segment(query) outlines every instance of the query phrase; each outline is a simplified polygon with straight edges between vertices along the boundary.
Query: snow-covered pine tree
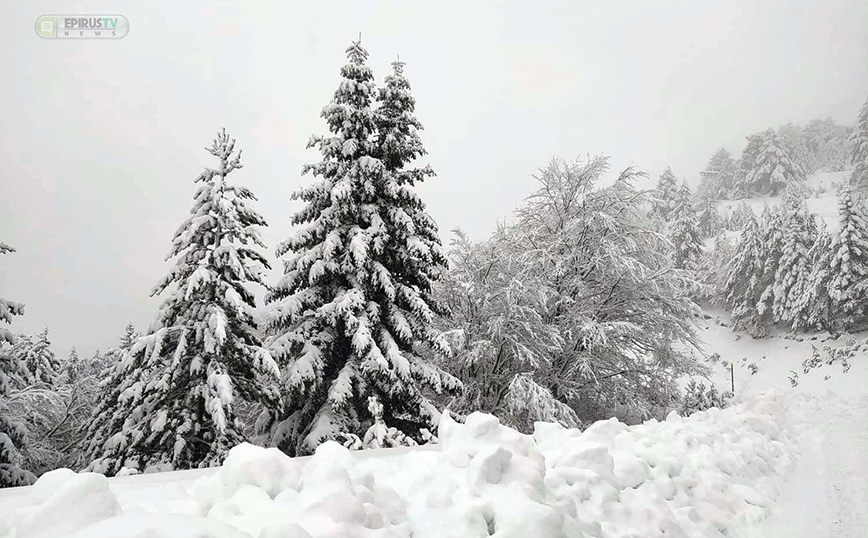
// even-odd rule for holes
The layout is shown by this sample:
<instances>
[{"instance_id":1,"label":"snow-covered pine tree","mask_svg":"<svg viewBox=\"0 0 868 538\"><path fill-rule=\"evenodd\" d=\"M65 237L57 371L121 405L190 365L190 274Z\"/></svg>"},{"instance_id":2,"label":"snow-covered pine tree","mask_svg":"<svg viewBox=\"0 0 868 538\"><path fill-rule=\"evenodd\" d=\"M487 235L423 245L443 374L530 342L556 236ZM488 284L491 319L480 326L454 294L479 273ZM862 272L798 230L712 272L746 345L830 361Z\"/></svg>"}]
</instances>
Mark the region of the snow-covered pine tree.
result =
<instances>
[{"instance_id":1,"label":"snow-covered pine tree","mask_svg":"<svg viewBox=\"0 0 868 538\"><path fill-rule=\"evenodd\" d=\"M707 196L702 196L696 206L697 213L696 222L700 232L704 238L715 236L724 229L724 222L719 210L719 202L714 198Z\"/></svg>"},{"instance_id":2,"label":"snow-covered pine tree","mask_svg":"<svg viewBox=\"0 0 868 538\"><path fill-rule=\"evenodd\" d=\"M61 371L61 365L51 349L51 343L48 337L49 330L46 326L37 336L25 335L19 335L16 342L11 351L21 362L28 373L27 384L39 384L50 386L54 384Z\"/></svg>"},{"instance_id":3,"label":"snow-covered pine tree","mask_svg":"<svg viewBox=\"0 0 868 538\"><path fill-rule=\"evenodd\" d=\"M760 265L762 269L763 291L756 306L762 324L768 326L778 321L774 315L773 306L776 300L776 285L775 277L785 250L787 234L787 223L785 217L785 210L780 206L765 206L761 219L762 229L763 257Z\"/></svg>"},{"instance_id":4,"label":"snow-covered pine tree","mask_svg":"<svg viewBox=\"0 0 868 538\"><path fill-rule=\"evenodd\" d=\"M20 303L0 298L0 321L6 324L11 324L13 316L21 316L24 312L24 305ZM14 343L15 338L12 332L0 325L0 346L5 342ZM14 248L0 240L0 255L15 252Z\"/></svg>"},{"instance_id":5,"label":"snow-covered pine tree","mask_svg":"<svg viewBox=\"0 0 868 538\"><path fill-rule=\"evenodd\" d=\"M421 358L416 347L426 343L438 353L449 353L448 343L431 325L437 308L430 287L446 263L434 222L409 184L431 174L429 169L407 170L402 166L421 152L409 89L398 65L382 93L378 91L366 62L368 54L358 41L347 48L348 62L341 70L342 80L331 103L322 110L332 136L313 136L308 147L318 147L323 159L302 169L319 180L292 195L306 204L291 220L300 229L277 249L277 257L290 254L284 262L284 276L268 295L269 347L284 367L282 378L285 401L280 413L261 416L260 427L269 430L272 443L291 455L310 454L320 443L341 433L361 435L372 422L367 397L376 396L382 404L384 421L421 443L424 430L434 430L439 414L422 393L424 387L438 392L459 390L459 381ZM379 93L381 110L372 109Z\"/></svg>"},{"instance_id":6,"label":"snow-covered pine tree","mask_svg":"<svg viewBox=\"0 0 868 538\"><path fill-rule=\"evenodd\" d=\"M759 223L751 213L747 217L740 239L728 268L728 276L725 287L726 299L726 304L730 306L734 323L733 328L737 330L746 330L757 338L766 335L766 329L761 320L757 308L761 296L765 288L765 281L763 263L765 257L764 252L763 233Z\"/></svg>"},{"instance_id":7,"label":"snow-covered pine tree","mask_svg":"<svg viewBox=\"0 0 868 538\"><path fill-rule=\"evenodd\" d=\"M738 206L736 206L731 215L727 224L728 229L732 231L738 231L743 228L749 216L755 219L757 217L752 208L744 202L740 202Z\"/></svg>"},{"instance_id":8,"label":"snow-covered pine tree","mask_svg":"<svg viewBox=\"0 0 868 538\"><path fill-rule=\"evenodd\" d=\"M851 174L851 183L856 186L862 189L868 189L868 98L862 107L856 121L854 129L850 136L852 169Z\"/></svg>"},{"instance_id":9,"label":"snow-covered pine tree","mask_svg":"<svg viewBox=\"0 0 868 538\"><path fill-rule=\"evenodd\" d=\"M685 181L678 192L671 215L673 222L670 238L674 248L673 255L673 263L676 268L692 270L696 269L702 253L703 246L702 235L697 224L695 216L695 210L692 200L692 195L689 187Z\"/></svg>"},{"instance_id":10,"label":"snow-covered pine tree","mask_svg":"<svg viewBox=\"0 0 868 538\"><path fill-rule=\"evenodd\" d=\"M75 347L73 347L66 361L62 366L61 373L63 378L63 382L70 384L74 384L83 377L87 375L85 362L81 359Z\"/></svg>"},{"instance_id":11,"label":"snow-covered pine tree","mask_svg":"<svg viewBox=\"0 0 868 538\"><path fill-rule=\"evenodd\" d=\"M817 237L808 254L811 268L802 291L799 295L794 296L795 301L792 312L792 325L794 330L803 330L814 329L832 331L834 320L834 303L830 295L830 285L834 275L831 269L832 260L837 249L836 243L837 237L829 233L826 229L824 221L820 220L821 225Z\"/></svg>"},{"instance_id":12,"label":"snow-covered pine tree","mask_svg":"<svg viewBox=\"0 0 868 538\"><path fill-rule=\"evenodd\" d=\"M112 379L118 383L95 411L89 428L90 442L87 453L93 461L88 468L112 475L125 466L140 470L205 467L219 464L229 449L244 440L233 410L236 400L258 401L277 406L278 393L270 380L279 375L276 363L261 346L253 327L254 296L248 288L249 284L263 284L263 268L269 264L254 247L263 247L257 228L267 223L248 203L256 198L248 188L229 184L226 177L241 166L241 151L235 152L235 141L223 130L206 150L219 160L218 169L207 169L194 180L199 184L189 218L177 230L168 258L176 257L175 265L151 293L156 296L174 284L176 288L161 306L158 317L146 335L137 339L119 365Z\"/></svg>"},{"instance_id":13,"label":"snow-covered pine tree","mask_svg":"<svg viewBox=\"0 0 868 538\"><path fill-rule=\"evenodd\" d=\"M9 413L8 401L12 388L12 378L27 378L27 373L11 345L17 341L13 333L0 325L0 488L22 486L32 484L35 480L35 475L21 468L22 458L20 452L23 446L25 431L23 424L13 420ZM0 322L11 324L13 316L23 315L25 305L0 298ZM15 252L14 248L0 241L0 254Z\"/></svg>"},{"instance_id":14,"label":"snow-covered pine tree","mask_svg":"<svg viewBox=\"0 0 868 538\"><path fill-rule=\"evenodd\" d=\"M782 254L775 273L772 309L774 319L792 324L797 314L800 297L805 293L813 261L809 253L817 238L818 231L815 217L808 209L806 204L797 193L788 191L785 193L782 212L784 242Z\"/></svg>"},{"instance_id":15,"label":"snow-covered pine tree","mask_svg":"<svg viewBox=\"0 0 868 538\"><path fill-rule=\"evenodd\" d=\"M652 208L651 213L661 217L665 220L671 220L679 190L677 184L676 178L670 167L667 167L659 177L657 185L653 195Z\"/></svg>"},{"instance_id":16,"label":"snow-covered pine tree","mask_svg":"<svg viewBox=\"0 0 868 538\"><path fill-rule=\"evenodd\" d=\"M740 179L741 183L738 188L742 193L749 195L753 193L766 194L774 196L780 193L789 185L804 182L804 172L799 164L792 158L788 149L781 138L771 128L764 132L750 137L743 164L747 173Z\"/></svg>"},{"instance_id":17,"label":"snow-covered pine tree","mask_svg":"<svg viewBox=\"0 0 868 538\"><path fill-rule=\"evenodd\" d=\"M855 197L851 186L843 185L839 187L839 230L836 243L837 249L833 256L830 269L833 276L830 285L830 296L835 302L844 328L848 329L864 324L868 315L868 219L864 201Z\"/></svg>"},{"instance_id":18,"label":"snow-covered pine tree","mask_svg":"<svg viewBox=\"0 0 868 538\"><path fill-rule=\"evenodd\" d=\"M796 166L805 174L811 165L810 158L804 131L800 125L790 122L780 126L776 133L780 141L786 149L790 157Z\"/></svg>"},{"instance_id":19,"label":"snow-covered pine tree","mask_svg":"<svg viewBox=\"0 0 868 538\"><path fill-rule=\"evenodd\" d=\"M697 190L703 198L710 198L716 200L724 198L729 198L732 194L737 166L730 152L724 148L720 148L714 154L707 165L704 171L700 172L700 185Z\"/></svg>"},{"instance_id":20,"label":"snow-covered pine tree","mask_svg":"<svg viewBox=\"0 0 868 538\"><path fill-rule=\"evenodd\" d=\"M22 422L14 419L9 408L9 400L12 390L12 378L26 377L27 374L16 355L12 353L8 344L0 342L0 488L30 485L37 479L33 474L22 468L23 458L21 451L24 447L26 428Z\"/></svg>"},{"instance_id":21,"label":"snow-covered pine tree","mask_svg":"<svg viewBox=\"0 0 868 538\"><path fill-rule=\"evenodd\" d=\"M713 306L717 306L725 303L728 268L733 258L735 248L723 232L714 237L713 248L704 250L697 272L700 280L704 285L699 297Z\"/></svg>"}]
</instances>

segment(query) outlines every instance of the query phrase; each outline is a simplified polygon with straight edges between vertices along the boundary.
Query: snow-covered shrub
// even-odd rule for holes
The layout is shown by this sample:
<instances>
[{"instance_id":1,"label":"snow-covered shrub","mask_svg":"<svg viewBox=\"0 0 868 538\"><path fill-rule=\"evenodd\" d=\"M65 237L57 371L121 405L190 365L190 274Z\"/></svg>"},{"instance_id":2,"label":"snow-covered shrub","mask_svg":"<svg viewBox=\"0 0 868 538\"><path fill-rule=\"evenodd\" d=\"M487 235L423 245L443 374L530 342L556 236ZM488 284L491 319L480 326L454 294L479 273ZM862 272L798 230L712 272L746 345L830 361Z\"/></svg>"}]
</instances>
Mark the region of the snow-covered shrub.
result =
<instances>
[{"instance_id":1,"label":"snow-covered shrub","mask_svg":"<svg viewBox=\"0 0 868 538\"><path fill-rule=\"evenodd\" d=\"M681 398L679 409L680 416L689 416L698 411L704 411L713 408L724 408L728 406L728 401L733 395L730 391L719 392L714 384L710 383L708 387L702 382L698 382L691 378Z\"/></svg>"}]
</instances>

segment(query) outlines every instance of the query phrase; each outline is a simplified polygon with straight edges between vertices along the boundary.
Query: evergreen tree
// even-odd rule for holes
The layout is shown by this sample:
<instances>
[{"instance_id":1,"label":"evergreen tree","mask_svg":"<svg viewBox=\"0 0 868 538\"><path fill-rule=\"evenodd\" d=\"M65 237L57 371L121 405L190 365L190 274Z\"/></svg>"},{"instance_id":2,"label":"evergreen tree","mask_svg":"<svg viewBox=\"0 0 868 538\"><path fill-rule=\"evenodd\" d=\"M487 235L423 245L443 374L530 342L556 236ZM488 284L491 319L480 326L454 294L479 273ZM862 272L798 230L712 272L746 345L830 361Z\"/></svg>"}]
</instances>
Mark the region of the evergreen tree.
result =
<instances>
[{"instance_id":1,"label":"evergreen tree","mask_svg":"<svg viewBox=\"0 0 868 538\"><path fill-rule=\"evenodd\" d=\"M863 189L868 189L868 98L861 109L856 121L856 125L850 137L850 141L852 146L851 161L853 166L851 174L851 183Z\"/></svg>"},{"instance_id":2,"label":"evergreen tree","mask_svg":"<svg viewBox=\"0 0 868 538\"><path fill-rule=\"evenodd\" d=\"M244 440L233 410L238 400L275 404L278 396L269 383L269 377L277 375L277 366L256 337L253 318L254 298L247 286L252 283L263 285L263 268L269 264L254 247L263 247L256 228L266 223L248 204L256 198L250 190L227 183L229 173L241 167L241 151L235 152L235 140L222 131L207 150L219 160L219 169L207 169L194 181L199 184L189 218L178 228L168 258L176 257L175 265L151 293L157 295L175 283L175 290L162 305L156 321L146 335L137 339L118 366L112 381L118 383L95 411L89 429L88 456L94 460L89 468L112 475L125 465L141 470L203 467L219 464L228 450ZM133 337L129 327L124 340Z\"/></svg>"},{"instance_id":3,"label":"evergreen tree","mask_svg":"<svg viewBox=\"0 0 868 538\"><path fill-rule=\"evenodd\" d=\"M747 221L748 217L756 219L756 215L751 207L744 202L741 202L733 211L729 219L728 228L733 231L738 231L742 229Z\"/></svg>"},{"instance_id":4,"label":"evergreen tree","mask_svg":"<svg viewBox=\"0 0 868 538\"><path fill-rule=\"evenodd\" d=\"M27 378L27 373L17 355L12 349L12 345L17 341L12 332L0 325L0 488L22 486L32 484L35 480L35 475L21 468L22 458L20 452L23 447L25 427L10 416L7 402L11 392L13 378ZM0 322L11 324L13 316L24 315L24 305L0 298ZM0 254L15 252L15 249L0 241Z\"/></svg>"},{"instance_id":5,"label":"evergreen tree","mask_svg":"<svg viewBox=\"0 0 868 538\"><path fill-rule=\"evenodd\" d=\"M811 270L800 294L792 296L795 300L792 313L792 324L794 329L799 330L815 329L832 331L834 322L834 302L830 295L830 286L834 276L831 265L833 257L837 249L836 243L837 238L829 233L823 224L815 241L808 254L810 261Z\"/></svg>"},{"instance_id":6,"label":"evergreen tree","mask_svg":"<svg viewBox=\"0 0 868 538\"><path fill-rule=\"evenodd\" d=\"M48 328L46 327L35 337L28 335L19 335L16 342L11 351L21 361L23 366L28 373L27 379L21 381L26 384L41 384L49 386L53 385L61 371L61 366L51 349L51 344L48 338Z\"/></svg>"},{"instance_id":7,"label":"evergreen tree","mask_svg":"<svg viewBox=\"0 0 868 538\"><path fill-rule=\"evenodd\" d=\"M728 268L733 258L735 248L723 232L715 236L712 249L706 249L700 259L700 263L697 272L700 280L704 285L699 297L713 306L718 306L725 302L728 273Z\"/></svg>"},{"instance_id":8,"label":"evergreen tree","mask_svg":"<svg viewBox=\"0 0 868 538\"><path fill-rule=\"evenodd\" d=\"M437 424L439 414L422 393L423 386L438 392L458 390L461 383L419 356L419 345L426 344L442 355L450 352L445 339L431 326L438 307L432 296L432 284L446 264L435 224L410 184L432 174L428 168L408 170L403 165L423 152L415 132L420 128L413 115L413 101L399 63L382 91L378 91L366 62L368 54L358 41L347 48L348 62L341 70L342 81L323 113L332 136L314 136L308 145L321 151L322 160L303 169L320 180L292 195L306 204L291 220L300 229L277 249L277 257L290 254L284 262L285 274L265 299L273 306L269 312L270 348L283 365L284 406L280 413L261 416L260 425L269 428L272 443L291 455L309 454L322 442L343 434L362 435L373 422L367 398L374 395L383 405L383 420L420 443ZM382 103L379 111L372 110L378 95Z\"/></svg>"},{"instance_id":9,"label":"evergreen tree","mask_svg":"<svg viewBox=\"0 0 868 538\"><path fill-rule=\"evenodd\" d=\"M702 253L703 245L701 234L695 218L695 210L693 206L691 192L685 181L679 191L674 204L674 208L671 215L674 220L670 239L674 246L673 259L674 266L679 269L696 269Z\"/></svg>"},{"instance_id":10,"label":"evergreen tree","mask_svg":"<svg viewBox=\"0 0 868 538\"><path fill-rule=\"evenodd\" d=\"M697 213L696 219L699 230L703 237L712 237L717 235L723 228L723 218L719 211L719 202L715 199L705 196L700 199L696 209Z\"/></svg>"},{"instance_id":11,"label":"evergreen tree","mask_svg":"<svg viewBox=\"0 0 868 538\"><path fill-rule=\"evenodd\" d=\"M20 303L15 302L0 298L0 321L6 324L12 324L12 316L18 316L24 314L24 305ZM4 327L0 326L0 346L5 342L14 343L14 336L9 330ZM0 255L14 252L17 250L0 240Z\"/></svg>"},{"instance_id":12,"label":"evergreen tree","mask_svg":"<svg viewBox=\"0 0 868 538\"><path fill-rule=\"evenodd\" d=\"M800 297L805 294L813 261L809 253L817 238L817 227L814 215L809 212L805 203L796 193L786 192L782 211L784 242L782 255L774 277L773 317L777 321L784 321L792 323L796 314Z\"/></svg>"},{"instance_id":13,"label":"evergreen tree","mask_svg":"<svg viewBox=\"0 0 868 538\"><path fill-rule=\"evenodd\" d=\"M743 195L750 195L755 193L775 196L790 184L799 183L804 180L804 173L801 167L794 161L782 139L771 129L748 138L749 141L742 158L742 167L745 171L737 188Z\"/></svg>"},{"instance_id":14,"label":"evergreen tree","mask_svg":"<svg viewBox=\"0 0 868 538\"><path fill-rule=\"evenodd\" d=\"M723 198L728 198L731 196L736 175L737 166L730 152L724 148L720 148L715 153L710 160L704 171L700 172L701 179L698 191L702 196L717 200Z\"/></svg>"},{"instance_id":15,"label":"evergreen tree","mask_svg":"<svg viewBox=\"0 0 868 538\"><path fill-rule=\"evenodd\" d=\"M75 347L73 347L67 359L62 368L63 381L69 384L74 384L83 377L87 376L87 366L79 356Z\"/></svg>"},{"instance_id":16,"label":"evergreen tree","mask_svg":"<svg viewBox=\"0 0 868 538\"><path fill-rule=\"evenodd\" d=\"M776 301L776 283L775 278L786 248L787 232L787 225L784 208L778 206L770 207L766 205L762 217L762 229L763 257L760 265L763 275L762 280L764 288L757 305L757 311L760 316L761 323L766 326L770 325L777 321L774 314L774 305Z\"/></svg>"},{"instance_id":17,"label":"evergreen tree","mask_svg":"<svg viewBox=\"0 0 868 538\"><path fill-rule=\"evenodd\" d=\"M839 216L840 226L836 243L837 249L832 258L830 269L833 275L830 285L830 295L837 305L844 327L849 328L865 322L868 311L868 217L863 200L854 199L852 187L842 185L839 189Z\"/></svg>"},{"instance_id":18,"label":"evergreen tree","mask_svg":"<svg viewBox=\"0 0 868 538\"><path fill-rule=\"evenodd\" d=\"M652 204L652 214L657 215L668 221L672 218L672 213L675 207L675 203L678 193L677 181L670 167L667 167L659 177Z\"/></svg>"},{"instance_id":19,"label":"evergreen tree","mask_svg":"<svg viewBox=\"0 0 868 538\"><path fill-rule=\"evenodd\" d=\"M762 231L757 220L753 215L749 215L741 234L741 238L736 248L728 269L728 277L725 284L726 304L730 306L735 329L746 330L756 337L765 336L765 327L762 322L757 307L765 287L765 283L763 263L765 257Z\"/></svg>"}]
</instances>

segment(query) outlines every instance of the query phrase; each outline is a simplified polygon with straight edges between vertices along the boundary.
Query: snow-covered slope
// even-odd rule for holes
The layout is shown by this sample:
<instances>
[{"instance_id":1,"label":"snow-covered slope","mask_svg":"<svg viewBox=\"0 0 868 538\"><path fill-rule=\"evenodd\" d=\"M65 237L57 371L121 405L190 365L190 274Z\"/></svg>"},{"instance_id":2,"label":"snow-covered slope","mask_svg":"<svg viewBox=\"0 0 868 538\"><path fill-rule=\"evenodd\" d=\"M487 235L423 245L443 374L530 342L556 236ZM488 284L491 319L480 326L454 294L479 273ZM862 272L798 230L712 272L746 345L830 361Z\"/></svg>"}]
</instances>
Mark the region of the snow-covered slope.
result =
<instances>
[{"instance_id":1,"label":"snow-covered slope","mask_svg":"<svg viewBox=\"0 0 868 538\"><path fill-rule=\"evenodd\" d=\"M786 426L798 449L796 465L781 484L783 493L773 506L769 517L757 525L739 525L730 536L746 538L785 537L790 538L859 538L868 537L868 412L868 358L864 354L854 357L846 373L840 363L822 365L805 374L801 363L812 356L812 345L822 350L823 346L840 347L845 339L827 340L828 334L806 335L800 342L779 336L756 341L744 334L737 334L711 320L702 326L707 351L720 353L722 362L714 368L713 380L722 391L731 388L731 371L723 362L732 363L735 383L735 401L750 401L769 388L784 391L786 404L776 419ZM797 373L797 385L792 387L789 378ZM756 374L751 374L750 363L757 365ZM726 315L717 311L716 315L726 322ZM854 335L864 341L868 334Z\"/></svg>"},{"instance_id":2,"label":"snow-covered slope","mask_svg":"<svg viewBox=\"0 0 868 538\"><path fill-rule=\"evenodd\" d=\"M814 174L807 179L806 185L815 192L819 187L826 191L819 195L814 194L805 202L810 210L823 218L830 230L837 230L838 222L838 202L833 183L844 182L848 176L849 171L842 172L826 172ZM741 200L727 200L721 201L720 210L723 215L730 215L739 204L744 203L751 207L756 215L760 215L766 205L771 206L779 205L782 200L781 196L771 197L766 196Z\"/></svg>"}]
</instances>

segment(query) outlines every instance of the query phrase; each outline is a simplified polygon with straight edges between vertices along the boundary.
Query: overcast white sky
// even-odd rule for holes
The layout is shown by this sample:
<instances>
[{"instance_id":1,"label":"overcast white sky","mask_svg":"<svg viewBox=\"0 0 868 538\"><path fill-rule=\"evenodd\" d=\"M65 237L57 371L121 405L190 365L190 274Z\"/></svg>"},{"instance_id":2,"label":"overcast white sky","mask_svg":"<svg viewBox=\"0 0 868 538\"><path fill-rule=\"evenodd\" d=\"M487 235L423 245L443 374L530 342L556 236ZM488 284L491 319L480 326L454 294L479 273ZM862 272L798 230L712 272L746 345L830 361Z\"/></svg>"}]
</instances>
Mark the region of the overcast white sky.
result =
<instances>
[{"instance_id":1,"label":"overcast white sky","mask_svg":"<svg viewBox=\"0 0 868 538\"><path fill-rule=\"evenodd\" d=\"M769 126L827 116L851 124L868 93L868 4L865 0L511 1L380 2L298 2L250 3L142 1L52 2L5 0L2 5L3 31L0 35L0 180L2 184L1 238L19 251L0 258L0 296L26 303L26 315L13 323L13 331L34 333L49 325L56 353L63 358L74 345L84 354L114 344L128 320L144 330L154 317L160 300L149 298L150 289L169 267L163 260L174 232L189 211L195 178L211 157L202 149L224 125L244 150L245 168L233 176L260 196L258 208L272 225L263 233L271 248L289 234L290 192L302 184L301 165L318 157L304 148L310 134L326 132L319 114L336 88L346 46L361 33L380 81L397 53L406 60L430 161L438 174L421 192L445 236L457 225L481 238L533 188L532 174L552 156L611 154L615 169L632 163L655 177L669 164L678 176L693 181L715 149L723 145L737 154L746 135ZM109 41L43 40L33 30L39 14L124 14L132 26L127 38Z\"/></svg>"}]
</instances>

